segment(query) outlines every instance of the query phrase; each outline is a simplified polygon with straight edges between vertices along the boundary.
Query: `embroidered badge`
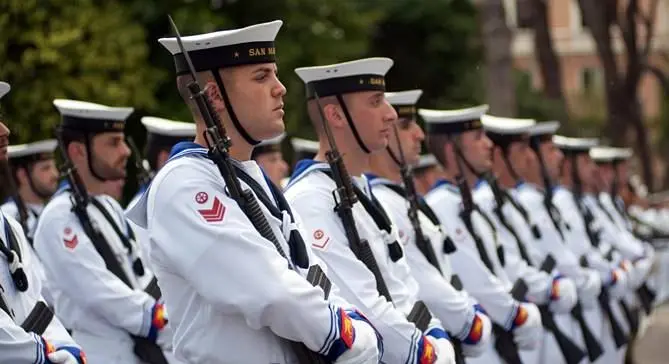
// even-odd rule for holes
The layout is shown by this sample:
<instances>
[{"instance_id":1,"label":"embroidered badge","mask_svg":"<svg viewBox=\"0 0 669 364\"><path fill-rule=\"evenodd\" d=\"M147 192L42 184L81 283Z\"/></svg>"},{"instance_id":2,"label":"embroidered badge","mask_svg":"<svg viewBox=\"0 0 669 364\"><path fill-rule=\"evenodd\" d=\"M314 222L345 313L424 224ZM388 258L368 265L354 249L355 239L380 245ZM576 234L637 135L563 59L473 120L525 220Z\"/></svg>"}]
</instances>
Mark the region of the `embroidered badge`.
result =
<instances>
[{"instance_id":1,"label":"embroidered badge","mask_svg":"<svg viewBox=\"0 0 669 364\"><path fill-rule=\"evenodd\" d=\"M72 229L70 227L66 227L63 232L64 236L63 235L63 240L65 247L71 250L73 250L78 244L78 239L77 235L73 233Z\"/></svg>"},{"instance_id":2,"label":"embroidered badge","mask_svg":"<svg viewBox=\"0 0 669 364\"><path fill-rule=\"evenodd\" d=\"M318 229L314 231L313 236L314 241L312 242L312 246L321 250L325 248L329 242L330 238L329 237L325 235L324 231L322 229Z\"/></svg>"},{"instance_id":3,"label":"embroidered badge","mask_svg":"<svg viewBox=\"0 0 669 364\"><path fill-rule=\"evenodd\" d=\"M218 197L214 197L214 200L211 207L207 209L198 209L198 212L200 215L206 222L211 223L219 222L223 220L226 208L219 199ZM196 201L201 204L204 204L208 199L207 193L201 192L196 195ZM198 195L200 196L200 200L198 200ZM198 202L203 200L205 202Z\"/></svg>"},{"instance_id":4,"label":"embroidered badge","mask_svg":"<svg viewBox=\"0 0 669 364\"><path fill-rule=\"evenodd\" d=\"M199 204L203 204L207 202L208 200L208 194L205 192L198 192L195 196L195 201Z\"/></svg>"}]
</instances>

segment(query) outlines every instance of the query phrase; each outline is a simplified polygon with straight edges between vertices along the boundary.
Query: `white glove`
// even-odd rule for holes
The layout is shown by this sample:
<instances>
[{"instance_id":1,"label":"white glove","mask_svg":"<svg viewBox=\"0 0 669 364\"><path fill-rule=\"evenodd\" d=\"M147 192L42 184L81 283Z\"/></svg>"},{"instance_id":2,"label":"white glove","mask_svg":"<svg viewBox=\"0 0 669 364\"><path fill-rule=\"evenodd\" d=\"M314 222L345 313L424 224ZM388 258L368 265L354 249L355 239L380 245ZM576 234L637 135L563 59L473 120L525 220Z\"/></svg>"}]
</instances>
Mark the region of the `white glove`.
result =
<instances>
[{"instance_id":1,"label":"white glove","mask_svg":"<svg viewBox=\"0 0 669 364\"><path fill-rule=\"evenodd\" d=\"M483 354L487 349L490 342L492 326L492 324L488 316L480 312L476 312L473 325L467 338L463 340L461 345L464 356L469 357L477 357Z\"/></svg>"},{"instance_id":2,"label":"white glove","mask_svg":"<svg viewBox=\"0 0 669 364\"><path fill-rule=\"evenodd\" d=\"M333 363L338 364L378 364L380 360L376 333L372 327L365 322L355 319L351 319L355 332L355 338L352 347L339 356L337 360Z\"/></svg>"},{"instance_id":3,"label":"white glove","mask_svg":"<svg viewBox=\"0 0 669 364\"><path fill-rule=\"evenodd\" d=\"M543 329L539 310L537 306L531 303L520 302L519 311L516 318L524 321L514 328L513 332L515 341L519 349L524 350L532 350L538 347L538 346L542 340Z\"/></svg>"},{"instance_id":4,"label":"white glove","mask_svg":"<svg viewBox=\"0 0 669 364\"><path fill-rule=\"evenodd\" d=\"M601 292L602 286L600 277L598 272L592 269L585 268L583 271L585 278L582 283L578 288L578 296L584 309L593 309L598 307L598 297Z\"/></svg>"},{"instance_id":5,"label":"white glove","mask_svg":"<svg viewBox=\"0 0 669 364\"><path fill-rule=\"evenodd\" d=\"M454 349L450 341L444 338L436 338L429 336L425 336L432 344L435 349L436 355L436 360L433 364L455 364L455 354Z\"/></svg>"},{"instance_id":6,"label":"white glove","mask_svg":"<svg viewBox=\"0 0 669 364\"><path fill-rule=\"evenodd\" d=\"M576 287L574 281L568 278L560 277L553 280L551 292L551 301L549 305L550 311L557 313L569 313L573 307L574 307L578 300Z\"/></svg>"},{"instance_id":7,"label":"white glove","mask_svg":"<svg viewBox=\"0 0 669 364\"><path fill-rule=\"evenodd\" d=\"M58 350L47 355L48 359L52 362L56 364L81 364L78 360L74 355L69 352L65 350Z\"/></svg>"}]
</instances>

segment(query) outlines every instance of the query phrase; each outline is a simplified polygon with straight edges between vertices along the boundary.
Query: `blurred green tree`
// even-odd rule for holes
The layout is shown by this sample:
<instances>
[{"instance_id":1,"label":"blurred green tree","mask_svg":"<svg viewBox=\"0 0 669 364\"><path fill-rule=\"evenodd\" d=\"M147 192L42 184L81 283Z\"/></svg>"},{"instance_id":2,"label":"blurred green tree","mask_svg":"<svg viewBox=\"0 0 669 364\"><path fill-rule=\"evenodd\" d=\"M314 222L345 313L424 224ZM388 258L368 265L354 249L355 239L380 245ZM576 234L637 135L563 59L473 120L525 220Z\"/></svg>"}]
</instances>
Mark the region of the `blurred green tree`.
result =
<instances>
[{"instance_id":1,"label":"blurred green tree","mask_svg":"<svg viewBox=\"0 0 669 364\"><path fill-rule=\"evenodd\" d=\"M52 136L54 126L59 122L59 117L51 101L56 98L72 98L113 105L136 106L150 109L158 107L154 92L162 71L147 65L148 48L144 41L145 33L142 25L132 22L127 9L112 0L98 3L91 0L79 0L75 2L64 0L7 0L0 3L0 57L3 61L0 70L0 79L12 84L12 92L2 100L3 111L6 115L6 120L12 131L11 142L16 143Z\"/></svg>"}]
</instances>

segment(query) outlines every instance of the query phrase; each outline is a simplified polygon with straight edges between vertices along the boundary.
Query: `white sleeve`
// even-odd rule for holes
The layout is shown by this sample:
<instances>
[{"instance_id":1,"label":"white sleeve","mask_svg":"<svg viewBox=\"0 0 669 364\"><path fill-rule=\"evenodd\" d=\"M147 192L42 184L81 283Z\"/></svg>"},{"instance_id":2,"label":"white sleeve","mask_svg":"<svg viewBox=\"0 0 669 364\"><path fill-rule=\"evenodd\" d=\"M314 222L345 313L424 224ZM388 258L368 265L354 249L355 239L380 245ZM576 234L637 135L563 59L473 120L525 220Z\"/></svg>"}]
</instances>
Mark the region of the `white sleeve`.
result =
<instances>
[{"instance_id":1,"label":"white sleeve","mask_svg":"<svg viewBox=\"0 0 669 364\"><path fill-rule=\"evenodd\" d=\"M423 301L449 332L462 339L468 335L474 315L474 309L466 293L457 291L436 267L431 265L417 246L415 240L415 233L407 214L406 200L394 201L383 192L375 190L375 194L397 226L407 261L412 275L419 285L418 298ZM443 250L443 241L431 241L442 234L430 234L423 228L423 235L428 239L434 250L438 261Z\"/></svg>"},{"instance_id":2,"label":"white sleeve","mask_svg":"<svg viewBox=\"0 0 669 364\"><path fill-rule=\"evenodd\" d=\"M296 211L300 214L315 254L328 265L329 275L338 286L343 295L353 304L362 309L365 314L379 331L384 340L384 362L405 362L416 350L415 346L421 335L414 325L406 320L405 313L398 310L378 293L374 276L363 263L358 260L349 247L342 223L334 212L334 202L330 193L324 190L310 189L308 191L300 190L300 195L292 199L292 194L287 193L286 197Z\"/></svg>"},{"instance_id":3,"label":"white sleeve","mask_svg":"<svg viewBox=\"0 0 669 364\"><path fill-rule=\"evenodd\" d=\"M4 310L0 310L0 362L5 363L45 363L44 353L45 351L41 338L37 335L25 331L12 320Z\"/></svg>"},{"instance_id":4,"label":"white sleeve","mask_svg":"<svg viewBox=\"0 0 669 364\"><path fill-rule=\"evenodd\" d=\"M317 352L330 346L329 342L338 339L339 335L329 335L333 329L340 333L336 316L337 308L329 304L324 298L321 290L312 286L296 271L289 269L287 261L278 253L273 244L258 233L237 204L227 196L219 181L198 179L184 179L183 172L179 175L171 171L157 186L153 186L149 192L148 224L150 239L165 257L170 269L190 284L199 295L216 309L224 313L243 316L250 328L268 327L278 336L303 343L310 349ZM219 219L201 212L206 206L197 203L195 197L199 193L208 195L209 206L219 205Z\"/></svg>"},{"instance_id":5,"label":"white sleeve","mask_svg":"<svg viewBox=\"0 0 669 364\"><path fill-rule=\"evenodd\" d=\"M93 311L105 318L113 325L120 327L132 334L146 336L150 330L152 317L152 308L155 300L143 291L133 289L129 287L106 268L104 261L95 249L90 239L84 232L79 222L69 210L58 215L54 209L50 216L43 216L35 238L35 249L41 257L47 276L52 277L51 283L83 308ZM66 246L65 240L76 243Z\"/></svg>"}]
</instances>

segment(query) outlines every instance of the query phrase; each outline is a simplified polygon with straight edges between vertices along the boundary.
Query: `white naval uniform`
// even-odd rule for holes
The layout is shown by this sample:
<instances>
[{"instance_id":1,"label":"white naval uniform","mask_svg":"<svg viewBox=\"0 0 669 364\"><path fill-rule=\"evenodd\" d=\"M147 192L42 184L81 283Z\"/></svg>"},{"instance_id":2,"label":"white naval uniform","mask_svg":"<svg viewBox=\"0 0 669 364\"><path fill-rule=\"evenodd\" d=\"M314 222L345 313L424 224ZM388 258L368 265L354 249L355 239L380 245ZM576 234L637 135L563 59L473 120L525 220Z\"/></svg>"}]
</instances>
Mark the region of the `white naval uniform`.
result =
<instances>
[{"instance_id":1,"label":"white naval uniform","mask_svg":"<svg viewBox=\"0 0 669 364\"><path fill-rule=\"evenodd\" d=\"M602 336L602 313L598 304L597 298L601 290L601 279L598 272L594 269L581 267L577 256L569 248L569 238L568 231L563 220L558 220L559 231L555 226L544 204L544 193L537 187L529 183L522 183L513 191L518 200L529 213L530 222L538 228L541 234L540 238L534 240L536 248L544 254L550 254L556 259L556 266L560 273L573 280L576 285L579 299L582 306L586 324L599 341ZM573 322L572 329L574 334L573 338L580 347L585 348L582 333L577 324ZM579 240L575 243L580 245L584 242ZM600 363L604 357L600 357L597 362ZM605 332L606 337L610 336L609 332Z\"/></svg>"},{"instance_id":2,"label":"white naval uniform","mask_svg":"<svg viewBox=\"0 0 669 364\"><path fill-rule=\"evenodd\" d=\"M146 337L151 327L154 299L143 290L147 281L151 279L152 273L145 263L144 276L139 276L133 271L131 257L118 236L102 214L90 202L87 207L88 215L106 239L133 286L129 287L107 269L103 260L84 231L79 221L71 209L70 192L63 185L42 212L36 231L34 247L44 263L45 270L49 277L53 277L51 287L54 295L56 312L66 326L72 330L73 338L84 348L90 363L131 364L140 362L133 352L133 342L129 334ZM127 237L129 228L121 206L109 195L89 196L98 200ZM169 325L159 335L159 343L166 338L169 331ZM134 251L141 256L141 248L136 242L132 242Z\"/></svg>"},{"instance_id":3,"label":"white naval uniform","mask_svg":"<svg viewBox=\"0 0 669 364\"><path fill-rule=\"evenodd\" d=\"M329 171L329 164L310 160L303 160L297 165L285 192L286 198L303 220L314 253L329 266L331 279L338 285L344 297L352 303L361 308L383 337L385 350L382 361L388 363L415 363L422 340L422 333L406 319L417 299L418 291L418 283L411 277L405 256L394 262L389 258L388 244L399 240L397 228L393 225L391 235L378 228L373 219L366 211L360 202L353 205L352 211L360 237L367 240L372 250L393 301L392 305L378 293L374 276L352 252L345 234L344 226L334 210L335 204L332 193L336 188L336 183L323 171ZM353 182L370 197L369 186L364 176L352 177ZM434 316L427 331L435 327L442 328L441 323Z\"/></svg>"},{"instance_id":4,"label":"white naval uniform","mask_svg":"<svg viewBox=\"0 0 669 364\"><path fill-rule=\"evenodd\" d=\"M258 233L236 202L226 195L226 187L218 168L207 156L207 150L189 141L175 145L171 159L156 175L149 190L127 214L137 225L148 230L151 245L150 260L160 284L174 330L174 347L177 358L189 363L208 364L256 363L261 364L295 364L296 356L283 338L304 343L309 349L325 353L342 335L337 310L353 308L340 297L334 282L328 301L324 300L322 290L309 284L305 278L308 270L292 265L278 253L274 245ZM293 224L285 211L283 221L274 217L262 203L257 201L281 247L289 255L291 251L286 238L292 230L301 228L299 218ZM268 196L273 196L256 161L236 162L261 186ZM309 261L312 265L320 263L309 253ZM243 189L250 188L242 182Z\"/></svg>"},{"instance_id":5,"label":"white naval uniform","mask_svg":"<svg viewBox=\"0 0 669 364\"><path fill-rule=\"evenodd\" d=\"M0 253L0 293L10 310L9 314L0 309L0 363L36 363L40 364L45 362L43 345L38 335L24 331L20 326L38 301L45 301L41 295L42 283L34 268L37 259L26 240L19 223L10 217L0 214L0 235L4 244L9 247L7 240L7 232L5 228L5 218L11 228L21 251L21 257L23 268L28 280L28 287L25 293L17 290L11 277L8 264L5 256ZM65 329L58 318L54 316L51 322L41 336L56 346L69 345L79 347Z\"/></svg>"},{"instance_id":6,"label":"white naval uniform","mask_svg":"<svg viewBox=\"0 0 669 364\"><path fill-rule=\"evenodd\" d=\"M610 244L604 240L600 241L599 248L591 245L587 232L584 220L571 192L563 187L557 186L554 190L554 203L568 227L565 232L570 250L578 257L585 257L590 267L598 271L601 281L608 286L611 281L611 271L617 269L620 279L609 288L611 303L611 308L617 320L625 331L627 323L615 300L622 298L626 294L627 288L625 283L626 277L623 271L619 269L615 264L608 261L604 258L603 254L610 249ZM600 358L602 363L618 363L622 361L626 348L626 344L617 350L611 335L610 325L607 316L601 315L601 341L605 354ZM590 327L596 327L594 319L591 314L587 317ZM597 228L599 222L595 220L593 224L593 230Z\"/></svg>"},{"instance_id":7,"label":"white naval uniform","mask_svg":"<svg viewBox=\"0 0 669 364\"><path fill-rule=\"evenodd\" d=\"M524 280L528 288L527 299L538 305L549 305L552 314L555 322L563 333L573 337L573 329L570 317L563 315L568 312L553 312L555 308L551 299L553 281L559 272L543 272L538 269L547 255L536 248L533 243L535 239L530 226L525 222L520 212L513 207L511 202L506 202L502 205L501 212L509 225L520 240L519 242L503 224L494 210L497 204L492 189L488 183L482 180L477 183L473 193L473 198L496 227L500 242L504 248L505 263L504 267L510 279L514 282L519 279ZM524 361L529 362L543 362L550 357L552 363L562 363L564 359L558 346L551 333L544 330L543 346L538 347L534 352L522 352ZM528 264L521 255L518 244L522 244L530 260ZM570 302L562 302L569 307L573 307L574 301L570 301L575 297L569 297L563 298ZM514 198L511 191L508 198ZM560 296L557 300L564 299Z\"/></svg>"},{"instance_id":8,"label":"white naval uniform","mask_svg":"<svg viewBox=\"0 0 669 364\"><path fill-rule=\"evenodd\" d=\"M475 310L476 300L463 290L458 291L451 285L452 269L449 255L444 253L444 246L447 236L440 226L434 225L422 211L418 211L418 219L423 233L431 244L437 258L440 271L433 267L416 245L415 240L415 232L407 214L408 202L405 198L394 191L388 186L397 184L387 179L368 176L374 194L382 205L398 228L400 238L413 276L419 284L418 298L425 302L430 309L441 321L446 329L455 337L462 341L468 338L476 315L483 315ZM475 345L479 351L490 345L490 327L488 322L487 332Z\"/></svg>"},{"instance_id":9,"label":"white naval uniform","mask_svg":"<svg viewBox=\"0 0 669 364\"><path fill-rule=\"evenodd\" d=\"M36 254L34 255L35 261L33 267L33 269L43 283L42 286L42 294L47 304L53 307L54 303L54 299L49 287L50 281L47 277L42 262ZM26 205L28 217L26 224L29 231L25 233L27 237L34 238L34 234L39 216L43 210L44 205L28 203ZM0 206L0 210L7 216L10 216L18 222L20 218L18 207L15 200L11 199Z\"/></svg>"},{"instance_id":10,"label":"white naval uniform","mask_svg":"<svg viewBox=\"0 0 669 364\"><path fill-rule=\"evenodd\" d=\"M443 227L452 238L456 246L456 250L451 256L450 260L453 268L453 272L459 276L466 291L474 297L483 307L490 319L508 331L512 326L519 308L519 302L513 299L509 293L513 285L498 259L496 244L492 230L478 231L493 266L494 271L490 271L483 262L477 249L474 239L470 234L460 216L462 208L462 200L459 189L448 181L442 180L425 196L426 201L435 212ZM467 363L503 363L492 345L481 357L468 359ZM481 217L475 212L472 216L472 225L483 229L487 223L483 221L478 221Z\"/></svg>"}]
</instances>

